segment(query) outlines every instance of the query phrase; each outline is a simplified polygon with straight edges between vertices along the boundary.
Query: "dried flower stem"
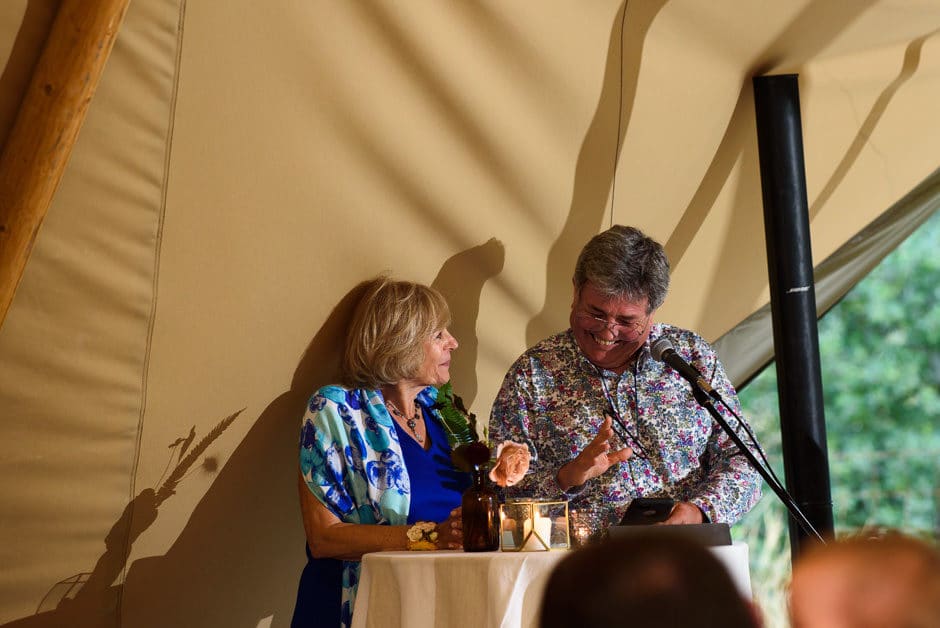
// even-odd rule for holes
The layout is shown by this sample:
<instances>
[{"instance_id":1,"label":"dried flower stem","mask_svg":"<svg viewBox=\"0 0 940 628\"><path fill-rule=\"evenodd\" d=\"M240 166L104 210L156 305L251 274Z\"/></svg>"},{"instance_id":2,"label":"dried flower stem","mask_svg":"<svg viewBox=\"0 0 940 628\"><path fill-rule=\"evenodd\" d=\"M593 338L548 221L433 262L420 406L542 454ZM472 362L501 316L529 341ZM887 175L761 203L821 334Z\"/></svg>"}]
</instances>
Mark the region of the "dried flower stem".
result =
<instances>
[{"instance_id":1,"label":"dried flower stem","mask_svg":"<svg viewBox=\"0 0 940 628\"><path fill-rule=\"evenodd\" d=\"M188 470L210 445L237 417L246 408L244 408L223 419L177 464L166 480L156 492L155 501L155 506L158 506L175 492L176 487L183 478Z\"/></svg>"}]
</instances>

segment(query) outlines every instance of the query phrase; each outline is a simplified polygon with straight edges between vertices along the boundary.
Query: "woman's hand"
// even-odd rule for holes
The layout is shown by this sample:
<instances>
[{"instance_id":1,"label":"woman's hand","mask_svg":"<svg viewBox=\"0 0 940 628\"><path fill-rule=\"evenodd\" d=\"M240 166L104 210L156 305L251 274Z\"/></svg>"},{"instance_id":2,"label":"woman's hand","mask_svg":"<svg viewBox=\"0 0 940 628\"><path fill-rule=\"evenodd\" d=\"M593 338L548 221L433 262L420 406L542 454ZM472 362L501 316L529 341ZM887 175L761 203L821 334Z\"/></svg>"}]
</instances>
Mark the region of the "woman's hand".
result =
<instances>
[{"instance_id":1,"label":"woman's hand","mask_svg":"<svg viewBox=\"0 0 940 628\"><path fill-rule=\"evenodd\" d=\"M497 462L489 473L489 477L493 482L502 487L512 486L516 484L522 479L529 468L531 457L530 451L526 445L504 440L497 448Z\"/></svg>"},{"instance_id":2,"label":"woman's hand","mask_svg":"<svg viewBox=\"0 0 940 628\"><path fill-rule=\"evenodd\" d=\"M439 549L462 549L463 545L462 522L462 517L461 508L459 507L451 511L450 516L444 521L439 524L437 529L438 533L438 543Z\"/></svg>"}]
</instances>

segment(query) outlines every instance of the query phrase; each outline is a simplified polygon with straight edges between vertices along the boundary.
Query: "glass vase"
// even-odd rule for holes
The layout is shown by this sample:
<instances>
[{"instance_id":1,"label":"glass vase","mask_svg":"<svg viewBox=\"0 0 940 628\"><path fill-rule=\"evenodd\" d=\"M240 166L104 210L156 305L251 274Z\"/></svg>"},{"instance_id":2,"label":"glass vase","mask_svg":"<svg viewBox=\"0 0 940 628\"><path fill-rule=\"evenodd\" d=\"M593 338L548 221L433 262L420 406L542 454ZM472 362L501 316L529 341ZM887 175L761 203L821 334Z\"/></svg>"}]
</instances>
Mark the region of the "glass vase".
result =
<instances>
[{"instance_id":1,"label":"glass vase","mask_svg":"<svg viewBox=\"0 0 940 628\"><path fill-rule=\"evenodd\" d=\"M499 550L499 507L497 495L490 483L485 467L477 465L473 467L472 476L473 480L471 485L462 495L462 506L463 544L464 551L471 552L494 551Z\"/></svg>"}]
</instances>

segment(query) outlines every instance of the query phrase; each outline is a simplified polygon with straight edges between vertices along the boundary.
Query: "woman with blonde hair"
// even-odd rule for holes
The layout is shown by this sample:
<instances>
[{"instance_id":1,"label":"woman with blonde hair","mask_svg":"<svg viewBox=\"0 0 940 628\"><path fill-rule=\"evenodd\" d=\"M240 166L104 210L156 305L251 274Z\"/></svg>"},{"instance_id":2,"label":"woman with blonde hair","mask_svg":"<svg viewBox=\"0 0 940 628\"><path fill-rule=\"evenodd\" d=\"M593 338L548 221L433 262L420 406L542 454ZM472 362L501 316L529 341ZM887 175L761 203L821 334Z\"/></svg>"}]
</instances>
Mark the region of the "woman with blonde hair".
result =
<instances>
[{"instance_id":1,"label":"woman with blonde hair","mask_svg":"<svg viewBox=\"0 0 940 628\"><path fill-rule=\"evenodd\" d=\"M451 354L459 345L449 332L450 314L446 301L435 289L423 285L381 277L368 284L351 320L343 360L343 385L324 386L311 397L301 426L299 484L302 514L306 534L308 563L302 574L292 626L348 626L351 622L361 556L368 552L413 549L457 549L462 547L461 496L470 483L469 475L453 467L449 442L436 407L438 388L450 380Z\"/></svg>"}]
</instances>

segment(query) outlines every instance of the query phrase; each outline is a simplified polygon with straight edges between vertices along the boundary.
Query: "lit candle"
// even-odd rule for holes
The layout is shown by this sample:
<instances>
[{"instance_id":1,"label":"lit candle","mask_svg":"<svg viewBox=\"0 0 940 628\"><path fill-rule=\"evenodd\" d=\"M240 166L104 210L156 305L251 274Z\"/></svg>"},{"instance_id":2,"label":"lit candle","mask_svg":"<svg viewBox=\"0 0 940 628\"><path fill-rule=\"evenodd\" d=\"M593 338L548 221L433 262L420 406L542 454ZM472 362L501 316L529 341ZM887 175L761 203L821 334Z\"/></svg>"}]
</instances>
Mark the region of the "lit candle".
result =
<instances>
[{"instance_id":1,"label":"lit candle","mask_svg":"<svg viewBox=\"0 0 940 628\"><path fill-rule=\"evenodd\" d=\"M579 545L583 545L587 543L590 535L590 531L588 527L584 525L577 525L574 531L576 539Z\"/></svg>"},{"instance_id":2,"label":"lit candle","mask_svg":"<svg viewBox=\"0 0 940 628\"><path fill-rule=\"evenodd\" d=\"M529 537L524 546L524 551L544 551L550 549L552 520L548 517L542 517L539 512L535 512L534 519L534 528L535 532ZM532 521L526 520L524 523L524 536L527 536L532 529Z\"/></svg>"}]
</instances>

